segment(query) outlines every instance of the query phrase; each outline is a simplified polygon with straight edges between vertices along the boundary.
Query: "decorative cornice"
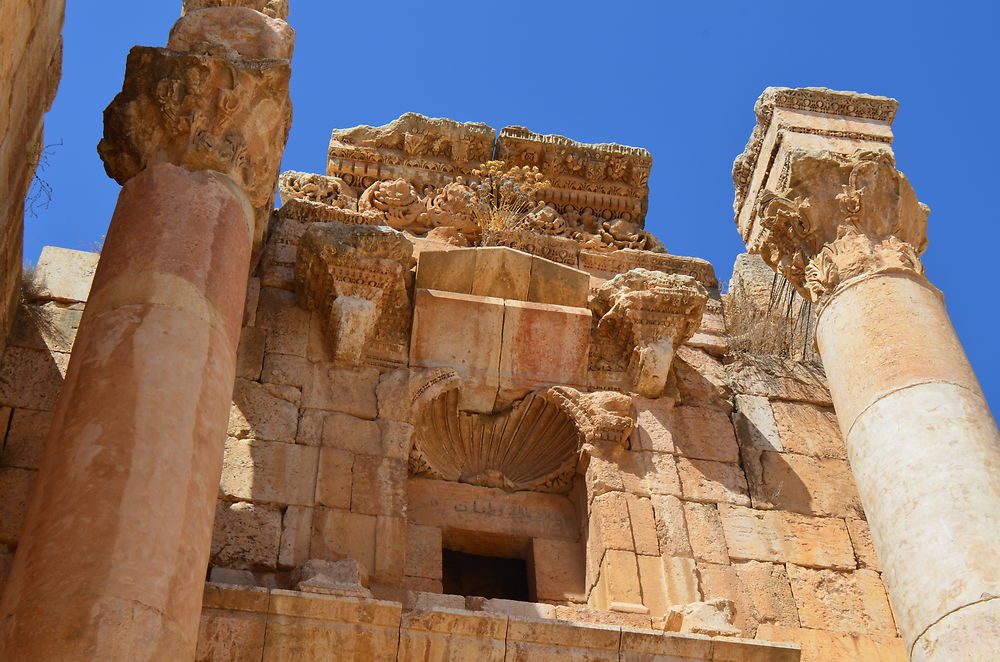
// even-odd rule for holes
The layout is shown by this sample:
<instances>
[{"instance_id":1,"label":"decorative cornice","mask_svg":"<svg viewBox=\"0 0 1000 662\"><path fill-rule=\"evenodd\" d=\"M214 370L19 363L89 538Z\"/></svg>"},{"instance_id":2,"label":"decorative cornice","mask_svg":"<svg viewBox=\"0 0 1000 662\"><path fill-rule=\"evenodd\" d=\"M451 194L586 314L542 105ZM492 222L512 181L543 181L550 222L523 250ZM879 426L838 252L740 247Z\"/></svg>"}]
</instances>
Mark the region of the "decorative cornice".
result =
<instances>
[{"instance_id":1,"label":"decorative cornice","mask_svg":"<svg viewBox=\"0 0 1000 662\"><path fill-rule=\"evenodd\" d=\"M858 151L849 157L828 152L795 151L790 153L787 166L787 187L779 192L768 191L763 194L757 211L761 229L751 251L760 253L765 262L790 281L803 296L814 302L820 302L841 284L850 279L867 274L901 270L921 274L924 270L919 258L927 246L926 226L929 209L919 201L905 176L895 168L891 154L884 152Z\"/></svg>"}]
</instances>

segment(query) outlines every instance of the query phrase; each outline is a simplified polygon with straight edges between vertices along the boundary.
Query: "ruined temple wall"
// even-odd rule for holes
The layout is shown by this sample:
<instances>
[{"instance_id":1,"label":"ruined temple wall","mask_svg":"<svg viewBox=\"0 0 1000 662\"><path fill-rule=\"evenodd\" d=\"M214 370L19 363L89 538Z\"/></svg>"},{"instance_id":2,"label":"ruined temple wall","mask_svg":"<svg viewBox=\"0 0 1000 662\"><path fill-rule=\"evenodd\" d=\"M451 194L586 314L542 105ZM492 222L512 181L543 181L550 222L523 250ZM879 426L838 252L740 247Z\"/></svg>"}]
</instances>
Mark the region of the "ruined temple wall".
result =
<instances>
[{"instance_id":1,"label":"ruined temple wall","mask_svg":"<svg viewBox=\"0 0 1000 662\"><path fill-rule=\"evenodd\" d=\"M0 104L0 180L3 184L3 195L0 201L0 352L4 346L11 325L18 296L22 258L24 201L44 149L43 132L43 116L54 100L61 72L64 0L27 0L16 2L5 2L0 8L0 90L4 91Z\"/></svg>"}]
</instances>

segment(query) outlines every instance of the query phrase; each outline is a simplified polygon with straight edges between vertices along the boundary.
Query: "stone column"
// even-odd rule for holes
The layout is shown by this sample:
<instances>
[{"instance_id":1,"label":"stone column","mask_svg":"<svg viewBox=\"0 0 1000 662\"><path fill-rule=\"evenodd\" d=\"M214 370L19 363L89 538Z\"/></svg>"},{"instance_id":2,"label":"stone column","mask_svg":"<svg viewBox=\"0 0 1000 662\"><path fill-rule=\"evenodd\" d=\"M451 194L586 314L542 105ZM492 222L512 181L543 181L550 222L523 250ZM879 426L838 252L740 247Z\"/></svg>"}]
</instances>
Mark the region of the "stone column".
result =
<instances>
[{"instance_id":1,"label":"stone column","mask_svg":"<svg viewBox=\"0 0 1000 662\"><path fill-rule=\"evenodd\" d=\"M13 661L142 660L193 660L196 641L248 274L272 204L277 174L290 119L288 93L292 32L284 21L245 7L211 7L190 11L174 26L167 49L135 47L129 57L123 89L105 113L105 137L98 148L110 174L123 184L49 434L31 505L0 606L0 658Z\"/></svg>"},{"instance_id":2,"label":"stone column","mask_svg":"<svg viewBox=\"0 0 1000 662\"><path fill-rule=\"evenodd\" d=\"M783 186L764 191L757 201L753 249L818 306L817 339L844 438L902 636L915 662L973 662L994 659L1000 647L1000 454L1000 434L950 322L942 296L925 278L919 256L925 247L927 207L919 203L906 178L895 169L892 154L886 148L847 155L824 151L791 150L784 163Z\"/></svg>"}]
</instances>

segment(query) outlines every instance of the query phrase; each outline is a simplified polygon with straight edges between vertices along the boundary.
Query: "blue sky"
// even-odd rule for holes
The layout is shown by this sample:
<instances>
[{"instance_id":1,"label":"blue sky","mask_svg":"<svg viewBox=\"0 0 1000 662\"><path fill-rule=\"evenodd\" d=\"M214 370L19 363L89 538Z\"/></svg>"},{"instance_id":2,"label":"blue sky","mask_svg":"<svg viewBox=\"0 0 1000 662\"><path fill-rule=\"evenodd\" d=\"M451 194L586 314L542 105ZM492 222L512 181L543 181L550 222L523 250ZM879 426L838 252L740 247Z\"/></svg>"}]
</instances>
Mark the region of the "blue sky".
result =
<instances>
[{"instance_id":1,"label":"blue sky","mask_svg":"<svg viewBox=\"0 0 1000 662\"><path fill-rule=\"evenodd\" d=\"M753 102L766 86L819 86L893 96L902 103L894 125L897 163L931 211L926 262L929 279L944 292L953 321L995 411L1000 400L997 344L998 306L991 302L1000 236L995 157L1000 153L997 82L999 5L991 2L722 2L676 3L664 1L574 2L342 2L331 0L292 0L291 24L298 32L291 87L295 116L283 168L323 173L330 129L364 124L383 124L408 111L501 127L514 124L587 142L616 142L648 148L654 156L647 226L676 254L704 257L725 280L742 245L732 219L731 161L742 150L754 124ZM34 262L44 244L87 250L105 233L119 189L105 174L95 149L102 132L102 111L121 87L126 55L132 44L162 46L179 11L180 1L135 2L67 0L63 81L46 126L46 143L52 145L42 176L54 189L50 205L25 218L25 259Z\"/></svg>"}]
</instances>

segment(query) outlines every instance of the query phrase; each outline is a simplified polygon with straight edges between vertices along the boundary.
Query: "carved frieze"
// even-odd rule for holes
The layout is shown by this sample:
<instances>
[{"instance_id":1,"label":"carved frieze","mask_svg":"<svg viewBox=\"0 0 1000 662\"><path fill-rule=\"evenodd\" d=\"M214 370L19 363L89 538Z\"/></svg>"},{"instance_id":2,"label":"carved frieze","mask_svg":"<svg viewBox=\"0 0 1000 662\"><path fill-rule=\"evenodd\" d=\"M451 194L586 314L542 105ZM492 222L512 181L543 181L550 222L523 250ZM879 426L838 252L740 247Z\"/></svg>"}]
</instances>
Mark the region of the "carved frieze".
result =
<instances>
[{"instance_id":1,"label":"carved frieze","mask_svg":"<svg viewBox=\"0 0 1000 662\"><path fill-rule=\"evenodd\" d=\"M291 119L291 106L288 95L290 68L287 60L247 60L183 53L160 48L136 47L129 54L123 88L105 111L105 129L98 150L109 175L122 184L149 166L166 161L191 170L214 170L225 174L246 191L252 205L259 210L271 208L282 151L273 147L285 143Z\"/></svg>"},{"instance_id":2,"label":"carved frieze","mask_svg":"<svg viewBox=\"0 0 1000 662\"><path fill-rule=\"evenodd\" d=\"M624 446L634 424L631 398L619 393L600 393L584 394L569 387L554 387L532 393L515 403L507 410L491 414L480 414L459 410L460 381L454 373L442 372L425 379L426 384L414 399L414 444L410 456L410 471L412 475L510 490L530 490L548 492L568 491L577 468L580 452L589 445L610 444Z\"/></svg>"},{"instance_id":3,"label":"carved frieze","mask_svg":"<svg viewBox=\"0 0 1000 662\"><path fill-rule=\"evenodd\" d=\"M676 348L694 334L700 324L707 300L707 291L695 278L641 269L635 269L605 282L596 292L589 303L595 318L589 362L592 386L633 391L650 398L659 397L663 391Z\"/></svg>"},{"instance_id":4,"label":"carved frieze","mask_svg":"<svg viewBox=\"0 0 1000 662\"><path fill-rule=\"evenodd\" d=\"M383 226L360 226L337 223L315 223L307 229L300 240L294 272L298 300L304 308L318 312L322 316L335 360L350 363L366 363L385 366L406 365L410 329L410 275L413 264L412 245L401 233Z\"/></svg>"},{"instance_id":5,"label":"carved frieze","mask_svg":"<svg viewBox=\"0 0 1000 662\"><path fill-rule=\"evenodd\" d=\"M580 268L614 274L622 274L637 268L689 276L695 279L707 288L716 288L718 284L712 265L704 259L625 249L611 252L581 251L579 255L579 264Z\"/></svg>"},{"instance_id":6,"label":"carved frieze","mask_svg":"<svg viewBox=\"0 0 1000 662\"><path fill-rule=\"evenodd\" d=\"M919 202L906 177L895 168L892 155L886 152L859 151L848 157L827 152L796 151L790 154L787 166L787 186L778 192L766 191L762 197L757 212L761 229L751 250L760 253L765 262L790 281L803 296L818 303L843 281L865 274L896 270L924 273L919 257L926 247L927 206Z\"/></svg>"}]
</instances>

